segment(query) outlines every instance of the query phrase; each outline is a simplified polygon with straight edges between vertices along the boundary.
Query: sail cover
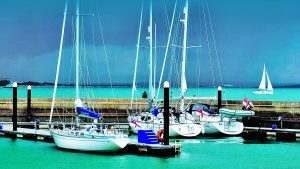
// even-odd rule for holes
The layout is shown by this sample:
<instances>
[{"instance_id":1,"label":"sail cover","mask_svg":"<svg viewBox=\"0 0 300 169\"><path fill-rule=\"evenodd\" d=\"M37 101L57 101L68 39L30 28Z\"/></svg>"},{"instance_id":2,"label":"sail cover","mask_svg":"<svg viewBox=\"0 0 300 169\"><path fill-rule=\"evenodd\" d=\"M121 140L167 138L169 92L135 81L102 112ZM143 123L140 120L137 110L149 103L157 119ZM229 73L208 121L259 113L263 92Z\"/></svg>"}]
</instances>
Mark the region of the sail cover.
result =
<instances>
[{"instance_id":1,"label":"sail cover","mask_svg":"<svg viewBox=\"0 0 300 169\"><path fill-rule=\"evenodd\" d=\"M87 109L88 108L80 107L75 108L77 109L78 116L88 118L94 118L98 119L102 116L98 113Z\"/></svg>"}]
</instances>

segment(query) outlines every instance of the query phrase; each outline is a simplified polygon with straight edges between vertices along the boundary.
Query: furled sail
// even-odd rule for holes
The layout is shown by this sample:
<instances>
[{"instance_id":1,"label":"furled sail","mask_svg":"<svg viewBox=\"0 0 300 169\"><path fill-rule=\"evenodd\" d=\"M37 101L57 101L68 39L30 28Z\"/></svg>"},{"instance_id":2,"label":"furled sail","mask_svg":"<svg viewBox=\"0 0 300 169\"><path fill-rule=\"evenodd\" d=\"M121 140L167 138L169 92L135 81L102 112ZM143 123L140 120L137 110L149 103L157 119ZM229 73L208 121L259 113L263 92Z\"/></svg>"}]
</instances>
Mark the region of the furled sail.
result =
<instances>
[{"instance_id":1,"label":"furled sail","mask_svg":"<svg viewBox=\"0 0 300 169\"><path fill-rule=\"evenodd\" d=\"M75 105L77 113L79 117L92 118L94 118L98 119L102 116L99 113L95 112L84 107L82 103L81 99L76 99L75 101Z\"/></svg>"},{"instance_id":2,"label":"furled sail","mask_svg":"<svg viewBox=\"0 0 300 169\"><path fill-rule=\"evenodd\" d=\"M76 107L76 111L77 109L78 116L88 118L94 118L98 119L102 116L98 113L83 107Z\"/></svg>"}]
</instances>

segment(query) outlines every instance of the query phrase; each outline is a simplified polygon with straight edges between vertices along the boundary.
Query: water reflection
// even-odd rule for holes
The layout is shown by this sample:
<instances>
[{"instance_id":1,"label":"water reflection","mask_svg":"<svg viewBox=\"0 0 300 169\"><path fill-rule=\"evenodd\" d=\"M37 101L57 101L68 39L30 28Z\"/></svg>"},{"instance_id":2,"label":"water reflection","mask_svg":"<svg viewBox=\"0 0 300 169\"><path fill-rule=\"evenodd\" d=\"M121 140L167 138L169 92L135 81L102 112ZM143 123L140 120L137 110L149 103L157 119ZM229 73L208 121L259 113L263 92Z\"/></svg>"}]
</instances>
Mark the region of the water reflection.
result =
<instances>
[{"instance_id":1,"label":"water reflection","mask_svg":"<svg viewBox=\"0 0 300 169\"><path fill-rule=\"evenodd\" d=\"M210 137L197 137L193 139L178 139L176 140L180 140L182 145L187 144L203 144L207 143L214 144L276 144L281 143L274 139L262 140L247 140L240 136L225 137L217 136L212 136ZM171 142L175 142L176 139L171 139Z\"/></svg>"}]
</instances>

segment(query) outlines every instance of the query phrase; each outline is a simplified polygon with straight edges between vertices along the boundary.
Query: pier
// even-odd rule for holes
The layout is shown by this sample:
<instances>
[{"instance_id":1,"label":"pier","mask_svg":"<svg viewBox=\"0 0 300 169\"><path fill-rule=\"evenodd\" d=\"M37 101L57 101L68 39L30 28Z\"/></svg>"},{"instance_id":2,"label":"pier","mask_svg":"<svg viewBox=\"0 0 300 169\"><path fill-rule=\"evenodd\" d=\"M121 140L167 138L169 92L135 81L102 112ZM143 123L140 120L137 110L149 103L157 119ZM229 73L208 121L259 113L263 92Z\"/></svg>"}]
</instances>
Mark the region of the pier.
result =
<instances>
[{"instance_id":1,"label":"pier","mask_svg":"<svg viewBox=\"0 0 300 169\"><path fill-rule=\"evenodd\" d=\"M267 122L277 121L278 116L283 115L283 125L289 125L286 123L295 123L294 126L300 128L300 124L295 124L300 121L300 102L269 101L252 101L254 105L255 116L251 117L249 121L245 120L244 123L246 122L248 126L254 126L257 124L252 124L258 121L262 121ZM121 118L127 118L127 110L130 106L131 99L121 98L100 98L98 99L89 99L93 104L96 110L99 110L102 114L104 118L116 117L117 116ZM51 102L50 98L43 99L37 98L31 98L31 120L37 117L41 118L41 121L47 121L50 114ZM56 105L58 112L53 113L54 119L55 117L64 116L69 117L72 115L63 113L63 108L71 112L74 107L74 99L61 99L57 98L56 101ZM7 121L11 121L12 113L12 99L0 99L0 121L3 122ZM185 106L194 103L202 103L206 104L211 105L213 109L217 109L218 103L217 98L213 97L185 97ZM23 98L18 98L18 109L17 113L18 121L26 121L27 113L27 99ZM242 105L242 100L222 100L222 106L231 109L241 109ZM149 107L146 99L133 99L133 110L145 110ZM172 99L170 102L170 106L175 106L178 102L178 100ZM163 105L163 101L161 101L160 105ZM289 129L291 127L285 126Z\"/></svg>"},{"instance_id":2,"label":"pier","mask_svg":"<svg viewBox=\"0 0 300 169\"><path fill-rule=\"evenodd\" d=\"M17 129L15 132L12 127L13 126L4 126L3 129L0 130L0 135L5 137L14 138L21 138L31 140L42 141L49 142L53 142L53 139L48 130L40 130L25 128L17 128Z\"/></svg>"},{"instance_id":3,"label":"pier","mask_svg":"<svg viewBox=\"0 0 300 169\"><path fill-rule=\"evenodd\" d=\"M270 141L277 141L296 142L296 141L299 142L300 140L300 130L298 129L280 129L276 128L258 127L245 127L243 133L242 132L242 137L246 140L251 140Z\"/></svg>"},{"instance_id":4,"label":"pier","mask_svg":"<svg viewBox=\"0 0 300 169\"><path fill-rule=\"evenodd\" d=\"M166 157L171 156L175 156L175 155L180 153L180 151L176 150L179 147L181 147L181 145L177 143L168 145L156 144L149 144L139 143L136 141L131 140L129 144L122 150L123 153L130 154L146 155L153 156Z\"/></svg>"},{"instance_id":5,"label":"pier","mask_svg":"<svg viewBox=\"0 0 300 169\"><path fill-rule=\"evenodd\" d=\"M300 103L298 102L261 101L253 101L254 105L255 116L242 118L245 128L241 136L246 140L260 140L265 141L269 140L284 141L292 141L290 142L300 141ZM51 105L51 99L39 99L35 98L31 99L30 110L28 114L28 106L27 99L22 98L18 99L17 108L18 106L17 115L17 130L13 132L13 128L6 128L5 125L11 123L12 115L12 105L13 99L0 99L0 123L4 124L4 129L0 130L0 135L5 137L18 138L40 141L53 142L53 140L48 129L48 122ZM130 105L130 99L118 98L113 99L92 99L93 106L103 115L103 122L109 125L116 125L116 123L111 123L118 117L122 128L129 129L127 122L127 110ZM124 149L121 153L132 154L158 156L173 156L179 152L180 144L165 145L163 146L159 144L153 145L145 144L132 140ZM201 98L191 97L185 99L185 104L188 105L194 103L202 103L210 105L215 110L221 105L230 109L240 109L242 105L242 100L222 100L222 103L218 102L217 98ZM70 111L74 111L74 99L56 99L56 106L58 111L53 114L54 119L57 118L64 117L67 119L71 119L72 117L70 113L64 113L65 110ZM133 105L133 109L138 111L147 110L148 104L145 99L134 99ZM36 130L35 122L33 120L39 118L41 121L39 125L40 130ZM174 100L170 100L170 106L173 106L179 102ZM161 101L160 105L164 105L164 101ZM30 118L32 122L25 122ZM279 116L283 117L278 121ZM275 124L277 128L272 128ZM62 126L56 125L57 128Z\"/></svg>"}]
</instances>

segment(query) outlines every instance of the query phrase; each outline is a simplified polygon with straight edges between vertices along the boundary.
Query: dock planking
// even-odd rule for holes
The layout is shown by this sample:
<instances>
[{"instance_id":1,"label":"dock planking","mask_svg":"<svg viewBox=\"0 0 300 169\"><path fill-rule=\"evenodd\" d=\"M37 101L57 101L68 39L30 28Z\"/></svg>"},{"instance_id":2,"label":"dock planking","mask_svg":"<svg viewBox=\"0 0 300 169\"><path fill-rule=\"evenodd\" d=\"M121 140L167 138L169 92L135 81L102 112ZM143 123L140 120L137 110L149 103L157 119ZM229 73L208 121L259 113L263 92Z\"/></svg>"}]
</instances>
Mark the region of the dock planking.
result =
<instances>
[{"instance_id":1,"label":"dock planking","mask_svg":"<svg viewBox=\"0 0 300 169\"><path fill-rule=\"evenodd\" d=\"M244 127L244 132L243 130L242 137L246 140L253 140L270 141L268 140L278 141L293 142L300 141L300 130L298 129L285 129L277 128L259 127Z\"/></svg>"}]
</instances>

